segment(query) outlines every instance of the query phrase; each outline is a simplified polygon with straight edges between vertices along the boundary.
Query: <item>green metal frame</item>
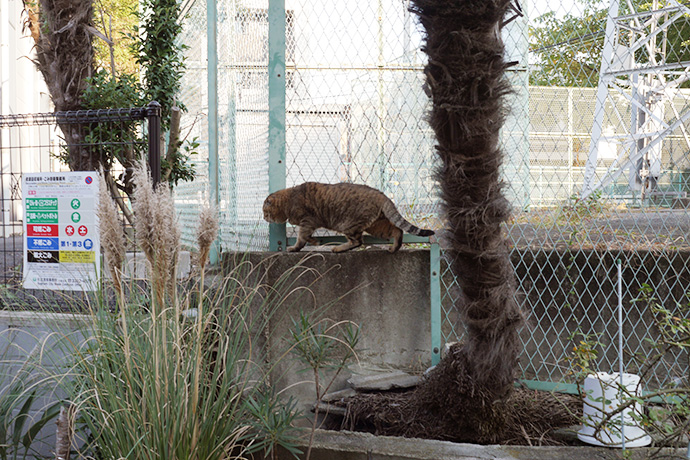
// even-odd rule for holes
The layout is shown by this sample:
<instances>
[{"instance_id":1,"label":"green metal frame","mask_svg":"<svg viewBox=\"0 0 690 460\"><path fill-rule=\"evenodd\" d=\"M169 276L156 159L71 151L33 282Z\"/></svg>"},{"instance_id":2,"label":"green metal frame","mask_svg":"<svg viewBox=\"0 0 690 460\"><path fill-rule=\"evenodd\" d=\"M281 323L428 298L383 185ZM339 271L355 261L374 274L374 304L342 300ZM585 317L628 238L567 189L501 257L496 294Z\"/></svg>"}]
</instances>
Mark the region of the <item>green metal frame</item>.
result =
<instances>
[{"instance_id":1,"label":"green metal frame","mask_svg":"<svg viewBox=\"0 0 690 460\"><path fill-rule=\"evenodd\" d=\"M269 123L268 127L269 193L273 193L286 187L286 90L285 79L286 66L285 62L286 48L285 34L286 26L285 0L269 0L268 17L268 83ZM286 231L285 224L269 224L269 251L283 251L286 246Z\"/></svg>"},{"instance_id":2,"label":"green metal frame","mask_svg":"<svg viewBox=\"0 0 690 460\"><path fill-rule=\"evenodd\" d=\"M438 364L441 358L442 337L441 324L441 260L440 247L438 243L432 243L430 249L430 304L431 316L430 320L431 328L431 358L432 366Z\"/></svg>"},{"instance_id":3,"label":"green metal frame","mask_svg":"<svg viewBox=\"0 0 690 460\"><path fill-rule=\"evenodd\" d=\"M530 389L548 392L554 392L572 394L578 394L577 385L575 384L544 381L532 380L518 379L515 383L515 387L525 387Z\"/></svg>"},{"instance_id":4,"label":"green metal frame","mask_svg":"<svg viewBox=\"0 0 690 460\"><path fill-rule=\"evenodd\" d=\"M217 78L218 64L217 39L217 0L207 0L207 50L208 66L207 73L208 95L208 151L209 197L210 205L220 211L219 189L218 146L218 82ZM212 245L209 257L209 262L214 265L218 263L219 256L218 241Z\"/></svg>"}]
</instances>

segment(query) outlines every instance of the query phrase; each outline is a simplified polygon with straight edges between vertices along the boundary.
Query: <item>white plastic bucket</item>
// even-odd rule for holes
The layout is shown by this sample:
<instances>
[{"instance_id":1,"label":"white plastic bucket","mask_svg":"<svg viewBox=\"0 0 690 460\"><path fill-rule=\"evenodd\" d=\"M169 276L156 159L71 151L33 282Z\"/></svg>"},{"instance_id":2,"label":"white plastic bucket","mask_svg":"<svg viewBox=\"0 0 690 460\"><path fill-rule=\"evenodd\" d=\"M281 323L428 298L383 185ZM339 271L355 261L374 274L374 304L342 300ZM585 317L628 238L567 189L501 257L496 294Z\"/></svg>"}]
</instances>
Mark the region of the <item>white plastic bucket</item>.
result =
<instances>
[{"instance_id":1,"label":"white plastic bucket","mask_svg":"<svg viewBox=\"0 0 690 460\"><path fill-rule=\"evenodd\" d=\"M625 436L625 447L636 447L645 446L651 443L651 438L639 425L633 417L634 413L640 414L639 403L622 410L624 427L621 435L621 414L617 413L603 426L597 431L596 427L602 420L605 414L612 412L621 405L620 374L616 373L597 372L586 377L584 384L583 426L578 433L578 438L587 443L600 446L615 447L622 447L622 436ZM633 374L623 373L622 383L625 390L622 395L625 400L626 395L638 395L640 376Z\"/></svg>"}]
</instances>

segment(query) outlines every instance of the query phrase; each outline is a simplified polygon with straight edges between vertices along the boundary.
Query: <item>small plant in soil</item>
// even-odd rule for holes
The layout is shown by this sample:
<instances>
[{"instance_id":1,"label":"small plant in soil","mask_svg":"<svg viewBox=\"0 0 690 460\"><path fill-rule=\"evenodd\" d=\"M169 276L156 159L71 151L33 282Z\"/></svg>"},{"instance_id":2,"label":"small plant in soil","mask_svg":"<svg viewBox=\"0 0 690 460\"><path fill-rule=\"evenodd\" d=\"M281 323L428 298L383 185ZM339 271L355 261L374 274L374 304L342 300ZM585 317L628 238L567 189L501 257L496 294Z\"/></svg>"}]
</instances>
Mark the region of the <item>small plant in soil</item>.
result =
<instances>
[{"instance_id":1,"label":"small plant in soil","mask_svg":"<svg viewBox=\"0 0 690 460\"><path fill-rule=\"evenodd\" d=\"M632 419L652 437L652 448L647 458L687 458L684 451L690 431L690 387L686 376L669 376L665 384L655 389L651 388L634 394L626 389L622 388L621 404L609 412L604 413L596 426L597 431L607 428L617 433L620 429L619 418L623 410L632 409ZM678 304L672 309L658 302L651 286L643 283L634 302L640 303L655 314L655 325L660 334L658 340L649 342L652 352L647 356L634 356L636 366L641 379L641 385L645 384L652 372L662 361L670 356L677 356L690 348L690 304ZM575 343L569 359L571 373L578 384L578 389L582 394L581 384L584 378L597 371L598 350L602 345L598 340L598 336L584 334L578 331L571 338ZM675 452L663 449L668 447L675 448Z\"/></svg>"},{"instance_id":2,"label":"small plant in soil","mask_svg":"<svg viewBox=\"0 0 690 460\"><path fill-rule=\"evenodd\" d=\"M292 352L296 355L307 371L312 373L316 399L316 403L314 407L314 415L311 428L308 448L305 459L309 460L314 433L319 422L319 404L322 398L329 390L340 374L346 367L351 359L355 358L357 345L360 337L360 328L355 324L349 321L333 322L327 319L316 321L305 312L301 312L299 318L293 321L290 342Z\"/></svg>"}]
</instances>

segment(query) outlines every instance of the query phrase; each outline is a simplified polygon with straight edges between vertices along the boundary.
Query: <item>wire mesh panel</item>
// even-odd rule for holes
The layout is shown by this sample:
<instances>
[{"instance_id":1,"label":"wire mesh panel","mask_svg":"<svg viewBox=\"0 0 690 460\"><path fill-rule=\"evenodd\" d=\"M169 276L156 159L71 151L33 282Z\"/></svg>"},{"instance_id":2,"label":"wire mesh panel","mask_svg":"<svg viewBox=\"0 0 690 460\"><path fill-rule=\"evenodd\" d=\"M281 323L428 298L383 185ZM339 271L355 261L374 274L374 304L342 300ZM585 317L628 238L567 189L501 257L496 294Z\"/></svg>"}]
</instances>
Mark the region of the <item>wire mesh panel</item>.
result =
<instances>
[{"instance_id":1,"label":"wire mesh panel","mask_svg":"<svg viewBox=\"0 0 690 460\"><path fill-rule=\"evenodd\" d=\"M368 184L389 195L409 220L424 225L438 215L432 173L435 160L432 133L424 119L429 102L423 88L425 55L420 51L421 35L417 21L408 10L409 2L394 0L367 2L319 2L303 0L286 2L286 185L291 186L307 181L334 182L345 181ZM268 22L268 1L224 0L218 3L219 83L219 157L221 176L223 246L229 249L265 249L268 226L261 219L260 207L268 191ZM204 2L189 2L184 22L189 70L182 99L190 109L189 116L203 111L206 105L199 91L205 44L201 38L204 30ZM513 148L527 149L525 130L527 117L516 117L511 136L519 140ZM196 182L177 189L177 198L202 193L204 182L202 173ZM528 185L523 156L515 154L517 167L512 167L513 177ZM515 187L522 196L520 206L526 193L526 186ZM206 159L203 154L198 157L201 166Z\"/></svg>"},{"instance_id":2,"label":"wire mesh panel","mask_svg":"<svg viewBox=\"0 0 690 460\"><path fill-rule=\"evenodd\" d=\"M370 185L395 198L399 207L411 214L431 214L433 197L428 174L425 178L420 169L428 171L432 156L430 128L416 116L424 111L429 102L422 89L423 78L420 71L424 61L419 51L419 34L403 2L384 0L368 2L293 2L294 43L288 43L288 55L294 58L294 71L288 88L288 139L287 182L289 186L308 181L332 182L347 181ZM334 34L347 40L331 40ZM308 144L303 139L317 139Z\"/></svg>"},{"instance_id":3,"label":"wire mesh panel","mask_svg":"<svg viewBox=\"0 0 690 460\"><path fill-rule=\"evenodd\" d=\"M687 268L687 237L689 226L686 171L690 146L685 126L690 107L687 65L688 54L679 37L688 33L687 7L675 2L562 2L559 6L536 0L529 8L530 42L530 153L530 205L506 227L513 250L512 256L529 320L528 332L522 331L526 349L521 360L524 377L554 381L569 380L567 359L585 336L597 342L595 366L603 371L618 370L616 269L614 259L621 259L623 268L624 360L628 371L641 370L656 352L651 345L661 339L652 307L660 304L675 315L686 315L689 272ZM676 351L657 361L645 383L656 387L688 377L688 353Z\"/></svg>"},{"instance_id":4,"label":"wire mesh panel","mask_svg":"<svg viewBox=\"0 0 690 460\"><path fill-rule=\"evenodd\" d=\"M23 224L24 216L21 185L23 172L50 171L59 170L58 161L52 158L57 157L58 147L55 126L51 126L33 117L1 117L0 122L0 188L2 235L2 256L0 274L0 279L3 284L20 285L22 280L23 240Z\"/></svg>"},{"instance_id":5,"label":"wire mesh panel","mask_svg":"<svg viewBox=\"0 0 690 460\"><path fill-rule=\"evenodd\" d=\"M208 155L208 110L206 8L205 2L195 1L188 1L183 3L181 8L182 40L186 48L184 49L185 71L182 78L179 98L186 108L181 117L181 132L188 140L197 139L199 143L195 154L189 157L195 171L195 181L179 182L174 189L175 202L180 226L182 243L195 248L195 232L198 222L198 214L202 206L209 203ZM224 224L220 229L226 229Z\"/></svg>"},{"instance_id":6,"label":"wire mesh panel","mask_svg":"<svg viewBox=\"0 0 690 460\"><path fill-rule=\"evenodd\" d=\"M268 160L267 153L268 131L268 1L252 1L218 0L217 7L218 100L214 101L218 115L218 152L219 174L220 236L223 250L264 250L268 248L268 224L260 219L260 206L268 192ZM196 218L198 208L208 200L208 124L206 116L209 106L207 87L207 30L206 1L189 1L185 7L183 41L186 46L187 68L180 97L189 110L186 116L202 144L196 159L197 177L194 182L177 188L176 195L186 221ZM194 237L190 230L187 238Z\"/></svg>"}]
</instances>

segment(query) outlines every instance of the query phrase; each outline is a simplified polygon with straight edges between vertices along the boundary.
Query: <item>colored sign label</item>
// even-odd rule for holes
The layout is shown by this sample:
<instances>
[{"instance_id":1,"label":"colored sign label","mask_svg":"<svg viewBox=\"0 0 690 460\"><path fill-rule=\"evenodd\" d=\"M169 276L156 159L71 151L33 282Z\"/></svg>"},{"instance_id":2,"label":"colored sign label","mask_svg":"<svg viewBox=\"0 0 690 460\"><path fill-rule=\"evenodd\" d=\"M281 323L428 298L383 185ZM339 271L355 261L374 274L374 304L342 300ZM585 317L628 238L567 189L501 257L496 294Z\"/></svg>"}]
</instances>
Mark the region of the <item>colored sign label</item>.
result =
<instances>
[{"instance_id":1,"label":"colored sign label","mask_svg":"<svg viewBox=\"0 0 690 460\"><path fill-rule=\"evenodd\" d=\"M77 239L75 240L64 240L60 241L60 250L67 250L71 248L75 248L79 249L83 248L88 249L92 249L93 245L90 239L82 240Z\"/></svg>"},{"instance_id":2,"label":"colored sign label","mask_svg":"<svg viewBox=\"0 0 690 460\"><path fill-rule=\"evenodd\" d=\"M58 225L42 224L27 224L27 236L33 237L37 236L42 237L59 237L59 230Z\"/></svg>"},{"instance_id":3,"label":"colored sign label","mask_svg":"<svg viewBox=\"0 0 690 460\"><path fill-rule=\"evenodd\" d=\"M40 210L41 211L58 211L58 198L26 198L26 209L30 211Z\"/></svg>"},{"instance_id":4,"label":"colored sign label","mask_svg":"<svg viewBox=\"0 0 690 460\"><path fill-rule=\"evenodd\" d=\"M59 263L59 251L37 251L29 250L27 255L28 257L28 262L33 263Z\"/></svg>"},{"instance_id":5,"label":"colored sign label","mask_svg":"<svg viewBox=\"0 0 690 460\"><path fill-rule=\"evenodd\" d=\"M58 224L58 211L38 211L36 212L26 212L27 223L45 223Z\"/></svg>"},{"instance_id":6,"label":"colored sign label","mask_svg":"<svg viewBox=\"0 0 690 460\"><path fill-rule=\"evenodd\" d=\"M27 250L59 250L59 238L43 237L27 237Z\"/></svg>"},{"instance_id":7,"label":"colored sign label","mask_svg":"<svg viewBox=\"0 0 690 460\"><path fill-rule=\"evenodd\" d=\"M59 251L60 263L95 263L95 253L92 251Z\"/></svg>"}]
</instances>

